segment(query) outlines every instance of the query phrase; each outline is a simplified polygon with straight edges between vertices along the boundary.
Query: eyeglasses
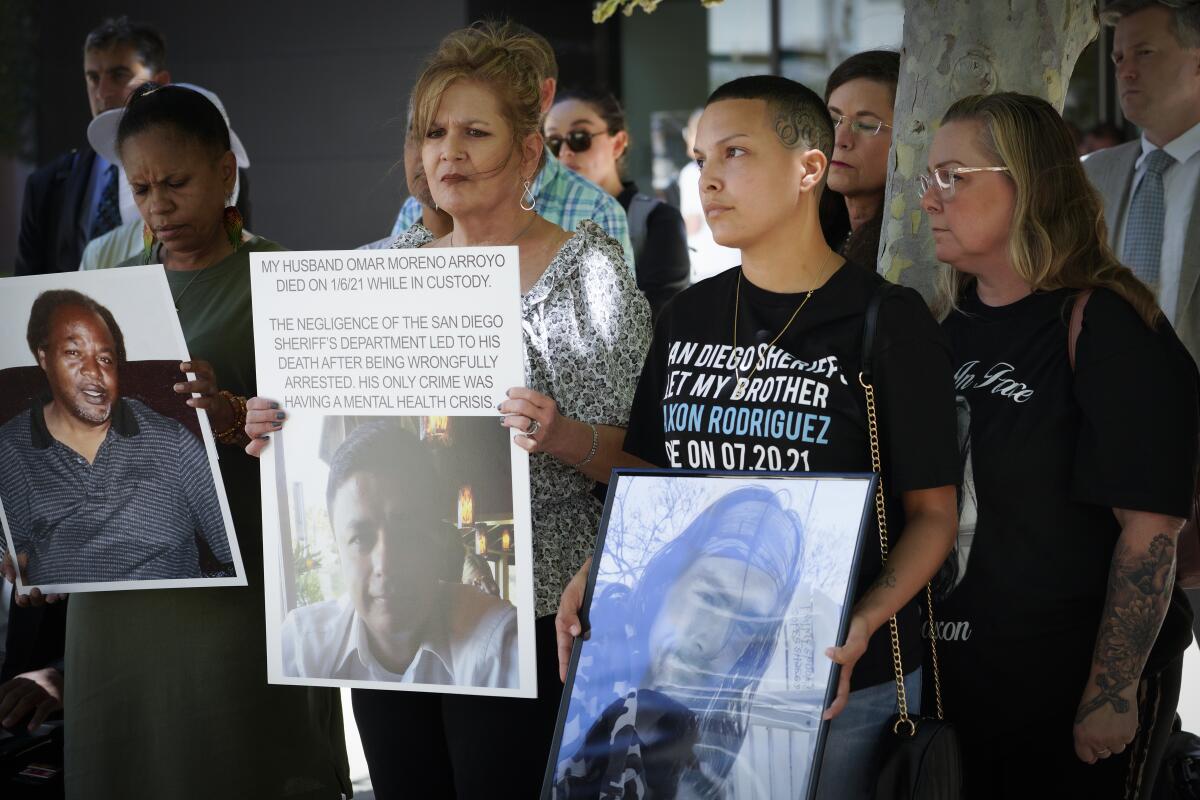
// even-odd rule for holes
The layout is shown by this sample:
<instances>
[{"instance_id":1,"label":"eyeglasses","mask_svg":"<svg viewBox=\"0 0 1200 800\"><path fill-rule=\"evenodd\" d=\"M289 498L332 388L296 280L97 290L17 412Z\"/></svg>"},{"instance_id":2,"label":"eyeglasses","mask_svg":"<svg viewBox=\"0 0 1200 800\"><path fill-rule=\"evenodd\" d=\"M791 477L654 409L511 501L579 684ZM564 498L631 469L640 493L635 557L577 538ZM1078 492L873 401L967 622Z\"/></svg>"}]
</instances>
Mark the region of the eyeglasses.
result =
<instances>
[{"instance_id":1,"label":"eyeglasses","mask_svg":"<svg viewBox=\"0 0 1200 800\"><path fill-rule=\"evenodd\" d=\"M547 146L555 157L558 157L564 142L572 152L581 153L590 149L594 137L609 134L608 130L594 133L582 129L570 130L565 136L549 136L546 140Z\"/></svg>"},{"instance_id":2,"label":"eyeglasses","mask_svg":"<svg viewBox=\"0 0 1200 800\"><path fill-rule=\"evenodd\" d=\"M850 129L853 133L857 133L875 136L879 134L884 127L892 129L892 126L881 121L873 122L866 122L859 120L854 120L850 122ZM834 130L838 129L847 118L845 115L831 114Z\"/></svg>"},{"instance_id":3,"label":"eyeglasses","mask_svg":"<svg viewBox=\"0 0 1200 800\"><path fill-rule=\"evenodd\" d=\"M926 172L918 176L921 198L935 185L942 200L948 200L954 197L956 184L955 176L960 174L980 172L1008 172L1010 168L1002 166L990 166L986 167L963 167L941 168Z\"/></svg>"}]
</instances>

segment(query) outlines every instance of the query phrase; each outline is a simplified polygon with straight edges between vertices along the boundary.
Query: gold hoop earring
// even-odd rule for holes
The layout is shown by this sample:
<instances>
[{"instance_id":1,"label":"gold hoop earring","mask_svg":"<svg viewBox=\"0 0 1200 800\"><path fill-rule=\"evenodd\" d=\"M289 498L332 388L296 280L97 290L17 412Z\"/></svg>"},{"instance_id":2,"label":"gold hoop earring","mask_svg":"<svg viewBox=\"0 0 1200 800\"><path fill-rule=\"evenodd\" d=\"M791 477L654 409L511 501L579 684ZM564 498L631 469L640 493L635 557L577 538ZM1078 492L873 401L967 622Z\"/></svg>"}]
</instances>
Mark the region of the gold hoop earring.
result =
<instances>
[{"instance_id":1,"label":"gold hoop earring","mask_svg":"<svg viewBox=\"0 0 1200 800\"><path fill-rule=\"evenodd\" d=\"M520 203L520 207L526 211L534 211L536 204L536 198L532 192L531 187L531 183L528 179L523 182L524 191L521 196Z\"/></svg>"}]
</instances>

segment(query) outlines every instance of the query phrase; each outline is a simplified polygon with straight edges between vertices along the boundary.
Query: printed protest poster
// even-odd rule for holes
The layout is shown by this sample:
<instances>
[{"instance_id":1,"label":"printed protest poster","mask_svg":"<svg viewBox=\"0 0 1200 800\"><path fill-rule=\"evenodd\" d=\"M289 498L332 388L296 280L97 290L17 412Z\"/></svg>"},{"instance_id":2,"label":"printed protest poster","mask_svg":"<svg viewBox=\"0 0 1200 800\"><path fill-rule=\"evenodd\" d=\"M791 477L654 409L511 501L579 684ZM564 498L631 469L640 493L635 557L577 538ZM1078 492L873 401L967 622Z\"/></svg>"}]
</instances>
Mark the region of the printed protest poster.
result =
<instances>
[{"instance_id":1,"label":"printed protest poster","mask_svg":"<svg viewBox=\"0 0 1200 800\"><path fill-rule=\"evenodd\" d=\"M543 791L543 799L595 798L614 785L626 787L625 797L715 797L779 799L812 798L828 723L820 717L836 692L837 672L824 651L844 637L857 567L858 544L870 512L874 480L871 475L771 474L740 475L651 470L619 470L611 484L583 608L586 637L576 640Z\"/></svg>"},{"instance_id":2,"label":"printed protest poster","mask_svg":"<svg viewBox=\"0 0 1200 800\"><path fill-rule=\"evenodd\" d=\"M18 563L17 591L53 593L209 586L245 586L246 580L207 415L186 405L187 398L172 389L185 377L179 366L190 357L161 265L88 272L0 279L0 511L4 551Z\"/></svg>"},{"instance_id":3,"label":"printed protest poster","mask_svg":"<svg viewBox=\"0 0 1200 800\"><path fill-rule=\"evenodd\" d=\"M276 683L536 697L528 455L513 443L496 409L510 387L525 385L517 251L516 247L253 254L252 280L259 393L278 402L287 419L264 453L262 479L269 680Z\"/></svg>"}]
</instances>

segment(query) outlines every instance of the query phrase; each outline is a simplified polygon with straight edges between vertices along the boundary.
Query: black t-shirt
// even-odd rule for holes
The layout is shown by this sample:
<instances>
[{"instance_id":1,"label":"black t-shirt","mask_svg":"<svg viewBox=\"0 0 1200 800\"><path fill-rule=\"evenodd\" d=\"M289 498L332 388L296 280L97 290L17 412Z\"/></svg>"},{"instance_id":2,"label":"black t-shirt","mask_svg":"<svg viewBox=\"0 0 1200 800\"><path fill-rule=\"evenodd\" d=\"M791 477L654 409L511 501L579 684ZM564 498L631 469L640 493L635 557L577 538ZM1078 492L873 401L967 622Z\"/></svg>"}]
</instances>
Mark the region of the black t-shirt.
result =
<instances>
[{"instance_id":1,"label":"black t-shirt","mask_svg":"<svg viewBox=\"0 0 1200 800\"><path fill-rule=\"evenodd\" d=\"M960 702L999 712L1018 697L1023 712L1064 718L1065 732L1084 691L1105 599L1109 569L1120 529L1113 507L1188 517L1193 493L1197 445L1196 369L1167 323L1152 331L1127 302L1108 290L1094 290L1085 310L1073 371L1068 358L1069 321L1075 294L1067 289L1034 294L1003 307L985 307L972 292L943 324L952 345L966 481L960 538L961 581L940 608L942 676L948 708ZM1188 646L1190 621L1185 597L1177 590L1146 670L1152 674Z\"/></svg>"},{"instance_id":2,"label":"black t-shirt","mask_svg":"<svg viewBox=\"0 0 1200 800\"><path fill-rule=\"evenodd\" d=\"M740 268L732 269L690 287L666 306L659 320L631 412L624 450L659 466L694 469L836 472L871 472L871 464L864 392L858 381L864 316L869 300L884 278L847 262L815 293L773 347L768 346L799 306L805 295L766 292L742 278L737 319L737 348L732 347L735 295ZM876 392L891 544L900 539L904 521L900 492L957 484L959 473L955 434L950 354L942 335L920 296L914 290L895 288L881 306L876 341ZM894 679L886 624L876 634L852 675L853 688L864 688ZM878 534L873 514L862 543L856 601L882 571ZM921 664L919 624L915 601L898 614L905 671ZM752 375L744 398L735 401L735 362L742 377ZM756 372L753 363L760 353L764 361Z\"/></svg>"}]
</instances>

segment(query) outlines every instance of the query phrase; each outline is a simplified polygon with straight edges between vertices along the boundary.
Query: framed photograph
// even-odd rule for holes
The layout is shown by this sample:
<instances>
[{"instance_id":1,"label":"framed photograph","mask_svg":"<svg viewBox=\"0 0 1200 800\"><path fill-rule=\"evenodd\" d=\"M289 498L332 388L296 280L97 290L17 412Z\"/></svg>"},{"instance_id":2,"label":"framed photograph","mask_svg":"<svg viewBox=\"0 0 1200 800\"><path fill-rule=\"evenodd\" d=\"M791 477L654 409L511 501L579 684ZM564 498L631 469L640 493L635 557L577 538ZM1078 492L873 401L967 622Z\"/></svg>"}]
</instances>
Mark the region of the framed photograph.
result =
<instances>
[{"instance_id":1,"label":"framed photograph","mask_svg":"<svg viewBox=\"0 0 1200 800\"><path fill-rule=\"evenodd\" d=\"M845 636L856 573L859 542L872 509L875 476L856 474L707 473L672 470L617 470L610 488L583 605L584 634L575 644L542 793L544 800L587 798L719 798L723 800L813 797L827 726L820 717L836 692L838 669L824 654Z\"/></svg>"},{"instance_id":2,"label":"framed photograph","mask_svg":"<svg viewBox=\"0 0 1200 800\"><path fill-rule=\"evenodd\" d=\"M172 388L185 377L178 367L190 357L162 265L0 279L0 521L3 551L17 557L19 593L38 588L45 593L247 585L207 415Z\"/></svg>"}]
</instances>

